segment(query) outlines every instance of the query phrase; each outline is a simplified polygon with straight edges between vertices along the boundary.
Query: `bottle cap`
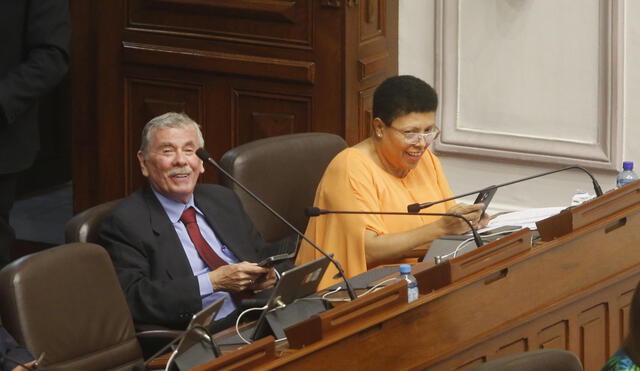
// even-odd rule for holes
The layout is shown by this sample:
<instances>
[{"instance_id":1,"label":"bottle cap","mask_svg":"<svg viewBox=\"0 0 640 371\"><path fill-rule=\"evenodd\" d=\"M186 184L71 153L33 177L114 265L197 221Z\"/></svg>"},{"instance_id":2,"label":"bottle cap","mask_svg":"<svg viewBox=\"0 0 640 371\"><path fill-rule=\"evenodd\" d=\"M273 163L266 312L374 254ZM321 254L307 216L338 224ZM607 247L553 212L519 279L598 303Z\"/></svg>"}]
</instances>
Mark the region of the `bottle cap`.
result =
<instances>
[{"instance_id":1,"label":"bottle cap","mask_svg":"<svg viewBox=\"0 0 640 371\"><path fill-rule=\"evenodd\" d=\"M623 164L623 170L625 171L629 171L633 170L634 163L631 161L624 161Z\"/></svg>"},{"instance_id":2,"label":"bottle cap","mask_svg":"<svg viewBox=\"0 0 640 371\"><path fill-rule=\"evenodd\" d=\"M400 273L403 274L410 274L411 272L411 265L407 264L401 264L400 267Z\"/></svg>"}]
</instances>

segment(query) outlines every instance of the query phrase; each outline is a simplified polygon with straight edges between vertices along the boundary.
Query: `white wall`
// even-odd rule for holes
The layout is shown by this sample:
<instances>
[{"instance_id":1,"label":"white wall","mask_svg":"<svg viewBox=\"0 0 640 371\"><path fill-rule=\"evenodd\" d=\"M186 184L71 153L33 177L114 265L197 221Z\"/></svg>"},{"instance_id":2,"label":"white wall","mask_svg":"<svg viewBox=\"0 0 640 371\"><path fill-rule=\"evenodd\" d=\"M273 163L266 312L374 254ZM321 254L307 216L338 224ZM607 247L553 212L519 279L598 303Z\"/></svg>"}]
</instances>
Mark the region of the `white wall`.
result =
<instances>
[{"instance_id":1,"label":"white wall","mask_svg":"<svg viewBox=\"0 0 640 371\"><path fill-rule=\"evenodd\" d=\"M564 116L564 124L574 130L585 130L583 137L588 141L599 135L597 130L620 131L622 138L608 156L619 168L621 159L634 161L640 168L640 142L633 139L640 139L640 102L640 59L640 1L613 0L623 13L618 49L621 53L618 66L625 66L612 81L621 84L624 99L613 104L622 108L622 114L611 122L593 117L577 117L583 103L584 112L594 115L593 100L583 98L571 101L574 114ZM461 193L545 171L562 167L573 161L574 147L560 140L549 146L549 156L541 155L513 154L508 151L477 151L459 144L438 152L454 192ZM437 66L442 60L442 49L438 49L436 0L400 0L399 41L399 73L415 75L442 89L438 84L438 68L450 71L455 58L444 59L448 64ZM593 34L586 32L575 34L575 16L572 12L572 6L579 12L583 0L526 0L460 0L460 14L467 12L466 16L459 18L461 22L487 22L487 17L479 14L477 18L467 16L469 11L482 12L497 8L503 12L492 12L500 17L510 16L503 9L513 10L517 21L535 16L534 12L555 11L550 4L558 4L571 20L564 23L562 17L554 13L553 22L554 35L540 35L547 45L557 39L551 50L564 50L562 44L589 43L583 50L594 52ZM548 176L544 178L503 188L496 195L493 202L494 210L510 210L523 208L567 205L577 189L592 191L591 183L587 176L576 170ZM465 138L464 126L470 126L469 109L462 113L459 108L454 114L443 118L441 124L444 130ZM441 94L441 114L447 104L460 103L462 93L467 95L472 91L486 102L491 102L480 92L458 80L446 94ZM604 165L589 165L592 161L586 161L586 166L593 172L605 191L614 187L616 171ZM525 68L552 75L556 73L558 83L566 84L568 70L558 75L560 67L543 58L530 58L536 63ZM527 129L537 137L563 135L555 127L541 123L538 127ZM583 83L574 79L572 86L560 85L552 94L563 94L558 89L577 96L584 91ZM604 8L610 0L603 2L591 1L591 12L584 17L595 23L594 17L601 3ZM536 107L522 107L521 114L535 124ZM464 27L482 29L480 24L443 25L461 34ZM484 70L491 74L493 65L483 65L479 62L471 66L480 74ZM583 62L579 67L585 69L587 75L599 69ZM514 58L513 67L522 69L522 55L518 59ZM457 51L462 56L467 50L461 50L469 40L462 40ZM489 122L479 121L472 124L489 127ZM598 81L595 75L588 75L585 81ZM567 31L562 35L555 35L563 26ZM537 142L522 143L522 146L535 146ZM555 107L557 116L561 116L561 107ZM513 80L513 71L504 71ZM502 21L493 19L489 26ZM445 0L449 7L455 0ZM539 97L538 91L532 92L532 96ZM520 92L514 82L514 92ZM509 62L500 68L509 68ZM489 135L487 140L496 140ZM509 89L508 83L503 89ZM474 113L474 117L482 114ZM527 14L517 12L532 12Z\"/></svg>"},{"instance_id":2,"label":"white wall","mask_svg":"<svg viewBox=\"0 0 640 371\"><path fill-rule=\"evenodd\" d=\"M640 1L631 0L626 2L626 6L627 12L625 17L626 31L625 47L627 52L625 71L627 79L625 86L625 90L626 100L625 105L626 109L625 114L624 157L637 163L640 162ZM636 166L640 167L640 163Z\"/></svg>"}]
</instances>

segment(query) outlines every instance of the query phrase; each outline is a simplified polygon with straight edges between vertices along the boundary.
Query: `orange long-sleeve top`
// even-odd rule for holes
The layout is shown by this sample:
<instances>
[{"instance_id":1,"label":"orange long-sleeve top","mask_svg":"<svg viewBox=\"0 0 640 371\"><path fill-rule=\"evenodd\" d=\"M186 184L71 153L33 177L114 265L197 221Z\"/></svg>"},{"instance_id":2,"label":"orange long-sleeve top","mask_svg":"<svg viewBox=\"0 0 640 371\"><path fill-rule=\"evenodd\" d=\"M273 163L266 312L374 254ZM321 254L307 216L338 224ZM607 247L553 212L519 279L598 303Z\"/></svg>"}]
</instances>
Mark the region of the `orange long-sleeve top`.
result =
<instances>
[{"instance_id":1,"label":"orange long-sleeve top","mask_svg":"<svg viewBox=\"0 0 640 371\"><path fill-rule=\"evenodd\" d=\"M412 170L403 178L399 178L389 173L376 164L367 154L356 148L348 148L339 153L327 167L316 192L314 206L324 209L358 211L383 211L406 212L407 205L439 200L453 196L438 158L427 149L416 168ZM364 232L369 229L379 235L407 231L433 222L440 217L434 216L360 215L336 214L327 214L311 218L304 234L325 251L334 254L334 258L340 262L348 278L357 275L375 267L367 265L364 242ZM303 241L295 264L301 264L321 257L322 255ZM320 283L320 290L339 281L332 278L338 271L331 265ZM432 206L424 212L442 213L455 204L454 200ZM397 263L416 262L411 259L400 259Z\"/></svg>"}]
</instances>

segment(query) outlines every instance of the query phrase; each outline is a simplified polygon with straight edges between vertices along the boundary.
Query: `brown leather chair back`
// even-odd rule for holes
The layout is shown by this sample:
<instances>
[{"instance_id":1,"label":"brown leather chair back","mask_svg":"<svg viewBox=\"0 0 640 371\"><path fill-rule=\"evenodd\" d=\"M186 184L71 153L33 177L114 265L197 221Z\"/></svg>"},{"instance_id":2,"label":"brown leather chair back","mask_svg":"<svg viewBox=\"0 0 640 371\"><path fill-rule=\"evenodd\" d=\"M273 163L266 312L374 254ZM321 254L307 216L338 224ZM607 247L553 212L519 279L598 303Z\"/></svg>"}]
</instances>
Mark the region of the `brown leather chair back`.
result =
<instances>
[{"instance_id":1,"label":"brown leather chair back","mask_svg":"<svg viewBox=\"0 0 640 371\"><path fill-rule=\"evenodd\" d=\"M583 369L581 362L575 354L566 350L554 349L544 349L516 354L489 361L473 369L473 371L507 371L511 370L526 371L582 371Z\"/></svg>"},{"instance_id":2,"label":"brown leather chair back","mask_svg":"<svg viewBox=\"0 0 640 371\"><path fill-rule=\"evenodd\" d=\"M326 167L336 154L347 147L346 141L337 135L325 133L300 133L266 138L244 144L230 150L223 155L220 162L222 167L263 200L297 228L304 233L308 220L304 213L305 208L313 205L316 189ZM233 189L240 198L246 211L266 241L272 242L293 234L290 229L266 210L224 175L220 174L220 183Z\"/></svg>"},{"instance_id":3,"label":"brown leather chair back","mask_svg":"<svg viewBox=\"0 0 640 371\"><path fill-rule=\"evenodd\" d=\"M118 199L95 206L73 216L65 225L65 243L80 242L98 243L99 242L97 237L100 223L111 211L118 203L121 199Z\"/></svg>"},{"instance_id":4,"label":"brown leather chair back","mask_svg":"<svg viewBox=\"0 0 640 371\"><path fill-rule=\"evenodd\" d=\"M109 256L103 248L95 244L76 243L59 246L20 258L0 271L0 315L4 325L15 338L36 356L46 351L42 366L49 370L87 370L130 369L137 362L142 361L142 354L135 333L131 315Z\"/></svg>"}]
</instances>

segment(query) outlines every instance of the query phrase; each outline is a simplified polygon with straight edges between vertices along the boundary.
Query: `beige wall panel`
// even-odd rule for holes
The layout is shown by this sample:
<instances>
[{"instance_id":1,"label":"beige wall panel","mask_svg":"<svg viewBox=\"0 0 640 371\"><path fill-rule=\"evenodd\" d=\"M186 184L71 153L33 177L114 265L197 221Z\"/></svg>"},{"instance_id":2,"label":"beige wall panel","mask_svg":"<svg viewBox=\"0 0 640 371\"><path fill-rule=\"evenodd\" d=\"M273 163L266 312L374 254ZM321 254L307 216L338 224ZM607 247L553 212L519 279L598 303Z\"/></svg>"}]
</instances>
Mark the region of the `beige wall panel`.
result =
<instances>
[{"instance_id":1,"label":"beige wall panel","mask_svg":"<svg viewBox=\"0 0 640 371\"><path fill-rule=\"evenodd\" d=\"M584 165L593 172L605 191L615 186L615 176L623 160L633 160L640 168L640 146L634 144L640 136L640 105L633 104L640 94L640 27L640 3L621 0L602 1L550 0L523 1L509 0L427 0L418 2L400 2L399 73L417 75L435 86L441 96L439 123L444 130L443 141L431 147L440 157L454 193L462 193L575 163ZM593 192L589 179L577 170L503 188L495 195L490 211L511 210L535 207L568 205L573 194L579 189ZM546 53L517 47L525 42L529 45L544 45ZM441 32L448 29L450 40Z\"/></svg>"}]
</instances>

